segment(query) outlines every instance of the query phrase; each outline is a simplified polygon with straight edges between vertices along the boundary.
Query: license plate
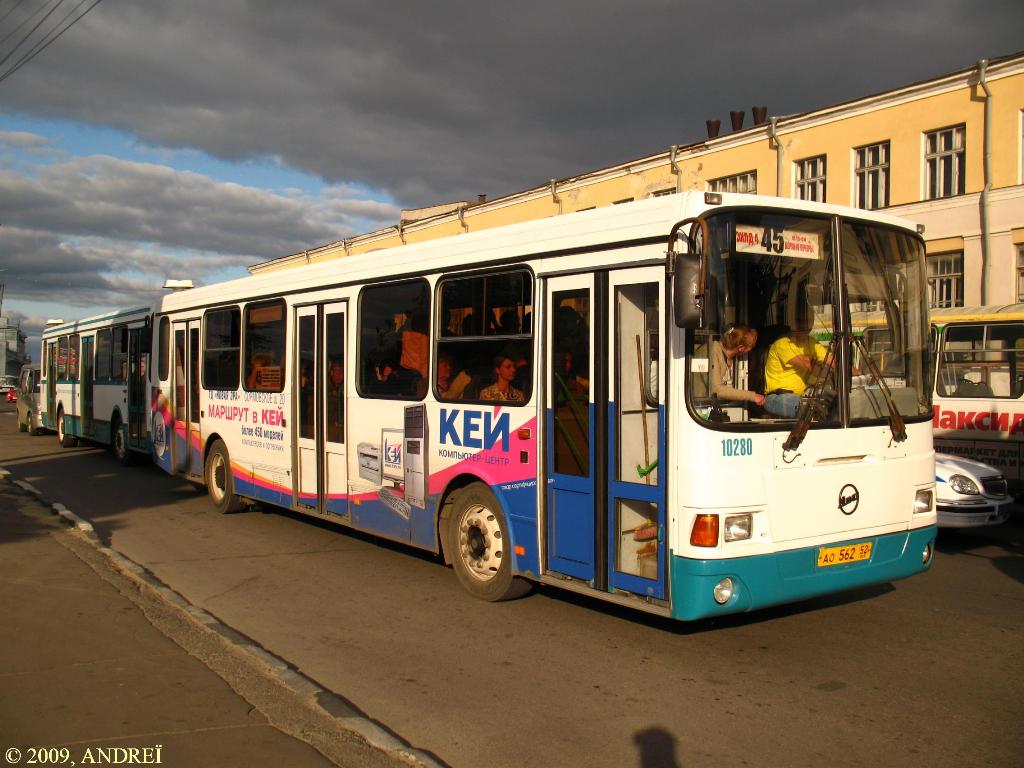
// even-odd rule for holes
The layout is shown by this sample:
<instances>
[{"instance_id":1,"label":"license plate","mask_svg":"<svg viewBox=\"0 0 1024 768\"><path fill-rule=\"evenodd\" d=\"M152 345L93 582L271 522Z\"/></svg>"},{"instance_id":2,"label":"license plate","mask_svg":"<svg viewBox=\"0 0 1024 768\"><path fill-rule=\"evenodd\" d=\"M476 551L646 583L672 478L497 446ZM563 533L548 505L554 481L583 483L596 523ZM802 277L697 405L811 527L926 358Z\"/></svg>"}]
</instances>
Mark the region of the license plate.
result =
<instances>
[{"instance_id":1,"label":"license plate","mask_svg":"<svg viewBox=\"0 0 1024 768\"><path fill-rule=\"evenodd\" d=\"M818 568L845 564L870 559L873 545L870 541L856 544L837 547L827 547L819 548L817 559Z\"/></svg>"}]
</instances>

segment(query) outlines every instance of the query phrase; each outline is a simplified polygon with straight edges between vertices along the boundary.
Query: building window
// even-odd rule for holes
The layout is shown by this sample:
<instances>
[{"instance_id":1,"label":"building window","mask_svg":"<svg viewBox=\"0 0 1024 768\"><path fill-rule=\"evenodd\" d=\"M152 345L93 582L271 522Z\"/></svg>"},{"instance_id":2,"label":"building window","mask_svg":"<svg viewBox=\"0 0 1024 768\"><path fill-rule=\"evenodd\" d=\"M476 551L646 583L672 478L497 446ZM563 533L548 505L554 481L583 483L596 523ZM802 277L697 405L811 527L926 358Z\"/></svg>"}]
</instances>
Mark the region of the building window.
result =
<instances>
[{"instance_id":1,"label":"building window","mask_svg":"<svg viewBox=\"0 0 1024 768\"><path fill-rule=\"evenodd\" d=\"M1017 277L1017 302L1020 303L1024 302L1024 244L1017 244L1016 249Z\"/></svg>"},{"instance_id":2,"label":"building window","mask_svg":"<svg viewBox=\"0 0 1024 768\"><path fill-rule=\"evenodd\" d=\"M709 180L707 183L707 191L714 192L732 192L756 194L757 190L757 176L756 171L751 171L740 174Z\"/></svg>"},{"instance_id":3,"label":"building window","mask_svg":"<svg viewBox=\"0 0 1024 768\"><path fill-rule=\"evenodd\" d=\"M889 203L889 173L890 143L887 141L855 149L856 207L872 210L887 207Z\"/></svg>"},{"instance_id":4,"label":"building window","mask_svg":"<svg viewBox=\"0 0 1024 768\"><path fill-rule=\"evenodd\" d=\"M796 190L795 198L803 200L824 202L826 198L826 157L822 155L816 157L800 160L795 163L796 169Z\"/></svg>"},{"instance_id":5,"label":"building window","mask_svg":"<svg viewBox=\"0 0 1024 768\"><path fill-rule=\"evenodd\" d=\"M927 133L925 139L926 191L927 200L965 194L965 126L961 125Z\"/></svg>"},{"instance_id":6,"label":"building window","mask_svg":"<svg viewBox=\"0 0 1024 768\"><path fill-rule=\"evenodd\" d=\"M626 203L633 202L635 198L631 197L621 199L619 200L613 201L612 205L618 205Z\"/></svg>"},{"instance_id":7,"label":"building window","mask_svg":"<svg viewBox=\"0 0 1024 768\"><path fill-rule=\"evenodd\" d=\"M929 306L933 308L954 307L963 306L963 252L954 252L934 255L928 257Z\"/></svg>"},{"instance_id":8,"label":"building window","mask_svg":"<svg viewBox=\"0 0 1024 768\"><path fill-rule=\"evenodd\" d=\"M675 186L666 188L654 191L651 193L651 197L661 197L671 195L676 193Z\"/></svg>"}]
</instances>

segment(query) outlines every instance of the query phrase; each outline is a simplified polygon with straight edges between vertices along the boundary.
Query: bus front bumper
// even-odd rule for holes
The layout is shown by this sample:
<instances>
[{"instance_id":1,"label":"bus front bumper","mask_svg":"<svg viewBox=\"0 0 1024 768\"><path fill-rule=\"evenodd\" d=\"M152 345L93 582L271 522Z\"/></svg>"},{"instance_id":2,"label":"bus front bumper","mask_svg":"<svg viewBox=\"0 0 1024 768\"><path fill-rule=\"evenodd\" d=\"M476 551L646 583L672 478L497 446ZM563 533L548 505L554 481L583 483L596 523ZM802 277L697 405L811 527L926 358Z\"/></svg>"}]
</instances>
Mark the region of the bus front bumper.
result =
<instances>
[{"instance_id":1,"label":"bus front bumper","mask_svg":"<svg viewBox=\"0 0 1024 768\"><path fill-rule=\"evenodd\" d=\"M857 562L824 566L817 565L819 546L810 547L757 556L717 560L699 560L670 556L672 611L673 618L688 620L749 611L905 578L927 570L933 558L936 527L929 526L900 533L832 542L823 546L834 547L872 542L871 558ZM715 588L726 578L732 581L731 595L722 605L715 600Z\"/></svg>"}]
</instances>

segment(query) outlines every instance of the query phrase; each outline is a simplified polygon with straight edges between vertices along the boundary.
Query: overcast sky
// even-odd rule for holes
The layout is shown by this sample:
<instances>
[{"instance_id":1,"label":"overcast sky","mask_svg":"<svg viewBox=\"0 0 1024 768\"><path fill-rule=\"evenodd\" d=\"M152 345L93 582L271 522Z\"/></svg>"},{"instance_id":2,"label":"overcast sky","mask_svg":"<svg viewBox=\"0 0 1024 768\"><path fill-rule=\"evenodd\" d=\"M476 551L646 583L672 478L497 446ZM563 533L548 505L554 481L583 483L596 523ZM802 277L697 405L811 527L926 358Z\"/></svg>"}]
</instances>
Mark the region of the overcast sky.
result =
<instances>
[{"instance_id":1,"label":"overcast sky","mask_svg":"<svg viewBox=\"0 0 1024 768\"><path fill-rule=\"evenodd\" d=\"M288 0L105 0L58 40L0 84L0 281L6 284L3 313L14 316L36 340L44 316L80 317L110 308L145 304L168 276L209 282L245 274L243 266L397 223L400 208L501 195L701 139L708 117L728 122L728 112L764 103L772 116L797 113L923 80L1024 48L1024 4L1017 0L920 0L852 3L553 0L506 3ZM0 0L0 77L77 3L73 0ZM14 48L52 8L51 16L19 49Z\"/></svg>"}]
</instances>

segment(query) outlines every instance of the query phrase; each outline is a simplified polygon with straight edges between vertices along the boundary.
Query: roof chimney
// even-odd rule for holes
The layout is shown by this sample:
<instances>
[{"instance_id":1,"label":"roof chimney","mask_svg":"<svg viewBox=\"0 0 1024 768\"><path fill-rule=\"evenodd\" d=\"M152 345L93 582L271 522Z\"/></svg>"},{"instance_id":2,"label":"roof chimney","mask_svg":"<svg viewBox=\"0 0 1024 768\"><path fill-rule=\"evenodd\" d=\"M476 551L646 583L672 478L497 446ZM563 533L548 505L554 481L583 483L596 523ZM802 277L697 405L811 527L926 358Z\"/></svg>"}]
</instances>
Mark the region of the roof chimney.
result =
<instances>
[{"instance_id":1,"label":"roof chimney","mask_svg":"<svg viewBox=\"0 0 1024 768\"><path fill-rule=\"evenodd\" d=\"M742 130L745 113L744 111L740 110L738 111L731 111L730 114L732 129L734 131Z\"/></svg>"},{"instance_id":2,"label":"roof chimney","mask_svg":"<svg viewBox=\"0 0 1024 768\"><path fill-rule=\"evenodd\" d=\"M487 195L485 194L478 194L477 197L478 198L477 203L480 204L485 203L487 200Z\"/></svg>"},{"instance_id":3,"label":"roof chimney","mask_svg":"<svg viewBox=\"0 0 1024 768\"><path fill-rule=\"evenodd\" d=\"M721 121L719 120L707 120L706 125L708 138L711 139L718 137L720 131Z\"/></svg>"},{"instance_id":4,"label":"roof chimney","mask_svg":"<svg viewBox=\"0 0 1024 768\"><path fill-rule=\"evenodd\" d=\"M764 124L767 120L767 106L754 106L752 109L752 113L753 125L758 126Z\"/></svg>"}]
</instances>

